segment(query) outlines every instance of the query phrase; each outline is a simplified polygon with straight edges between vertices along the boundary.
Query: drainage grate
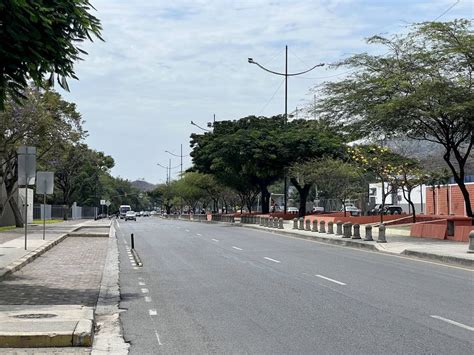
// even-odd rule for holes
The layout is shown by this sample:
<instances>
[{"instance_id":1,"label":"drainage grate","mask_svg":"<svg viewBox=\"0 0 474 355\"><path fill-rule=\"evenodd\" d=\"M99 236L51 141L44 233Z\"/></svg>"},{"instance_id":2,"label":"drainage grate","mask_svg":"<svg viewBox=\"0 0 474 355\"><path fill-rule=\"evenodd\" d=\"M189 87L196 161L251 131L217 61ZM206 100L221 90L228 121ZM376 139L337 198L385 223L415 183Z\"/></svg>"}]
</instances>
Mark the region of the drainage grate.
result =
<instances>
[{"instance_id":1,"label":"drainage grate","mask_svg":"<svg viewBox=\"0 0 474 355\"><path fill-rule=\"evenodd\" d=\"M33 314L22 314L14 316L13 316L14 318L27 319L37 319L48 318L52 318L57 316L56 314L40 313L37 313Z\"/></svg>"}]
</instances>

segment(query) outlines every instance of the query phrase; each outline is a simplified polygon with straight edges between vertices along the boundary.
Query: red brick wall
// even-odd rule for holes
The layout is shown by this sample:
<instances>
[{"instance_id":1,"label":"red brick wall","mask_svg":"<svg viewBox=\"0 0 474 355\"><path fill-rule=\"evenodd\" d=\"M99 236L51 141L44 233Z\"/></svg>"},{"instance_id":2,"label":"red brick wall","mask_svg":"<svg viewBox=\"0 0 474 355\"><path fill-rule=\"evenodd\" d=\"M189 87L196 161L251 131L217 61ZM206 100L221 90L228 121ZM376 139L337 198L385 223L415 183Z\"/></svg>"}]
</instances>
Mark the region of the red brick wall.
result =
<instances>
[{"instance_id":1,"label":"red brick wall","mask_svg":"<svg viewBox=\"0 0 474 355\"><path fill-rule=\"evenodd\" d=\"M448 187L442 186L439 188L435 188L435 205L433 202L433 192L431 187L426 187L425 191L426 197L426 214L430 214L447 215L448 213L447 193L449 188L450 202L450 206L449 213L456 215L465 215L465 207L463 195L457 185L449 185ZM467 183L466 186L470 196L471 207L474 209L474 183Z\"/></svg>"}]
</instances>

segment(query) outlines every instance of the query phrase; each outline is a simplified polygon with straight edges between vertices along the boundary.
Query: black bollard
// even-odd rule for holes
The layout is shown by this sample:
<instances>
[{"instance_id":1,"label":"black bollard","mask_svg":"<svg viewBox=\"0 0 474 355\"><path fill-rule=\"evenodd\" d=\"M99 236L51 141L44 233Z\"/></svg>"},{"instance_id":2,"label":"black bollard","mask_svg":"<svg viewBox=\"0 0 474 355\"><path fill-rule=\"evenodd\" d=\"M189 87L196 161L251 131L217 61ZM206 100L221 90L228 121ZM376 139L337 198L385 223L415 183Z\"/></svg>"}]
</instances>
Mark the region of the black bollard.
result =
<instances>
[{"instance_id":1,"label":"black bollard","mask_svg":"<svg viewBox=\"0 0 474 355\"><path fill-rule=\"evenodd\" d=\"M132 232L131 237L131 249L134 249L134 235Z\"/></svg>"}]
</instances>

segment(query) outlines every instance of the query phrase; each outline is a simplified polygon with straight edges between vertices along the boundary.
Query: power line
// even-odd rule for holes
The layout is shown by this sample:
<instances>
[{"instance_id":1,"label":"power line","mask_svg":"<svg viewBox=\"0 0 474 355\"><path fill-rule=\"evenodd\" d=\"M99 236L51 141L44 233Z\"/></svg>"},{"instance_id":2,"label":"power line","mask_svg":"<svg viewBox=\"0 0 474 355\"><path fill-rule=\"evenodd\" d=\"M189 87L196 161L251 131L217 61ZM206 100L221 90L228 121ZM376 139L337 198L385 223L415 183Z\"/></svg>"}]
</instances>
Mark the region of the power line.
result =
<instances>
[{"instance_id":1,"label":"power line","mask_svg":"<svg viewBox=\"0 0 474 355\"><path fill-rule=\"evenodd\" d=\"M446 14L453 8L458 4L459 4L461 0L458 0L449 7L441 14L432 21L436 21L440 18Z\"/></svg>"},{"instance_id":2,"label":"power line","mask_svg":"<svg viewBox=\"0 0 474 355\"><path fill-rule=\"evenodd\" d=\"M258 115L259 116L266 108L271 102L275 96L282 86L285 80L283 79L282 79L279 85L273 94L267 102L262 108L259 112Z\"/></svg>"}]
</instances>

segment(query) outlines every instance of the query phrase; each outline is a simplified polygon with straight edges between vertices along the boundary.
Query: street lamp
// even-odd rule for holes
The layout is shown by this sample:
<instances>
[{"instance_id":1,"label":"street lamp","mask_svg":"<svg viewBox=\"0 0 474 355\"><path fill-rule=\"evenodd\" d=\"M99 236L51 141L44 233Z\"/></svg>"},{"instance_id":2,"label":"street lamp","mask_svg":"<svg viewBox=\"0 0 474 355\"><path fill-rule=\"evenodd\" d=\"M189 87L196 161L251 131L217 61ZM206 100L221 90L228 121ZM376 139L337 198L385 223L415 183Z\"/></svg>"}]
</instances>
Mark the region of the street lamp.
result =
<instances>
[{"instance_id":1,"label":"street lamp","mask_svg":"<svg viewBox=\"0 0 474 355\"><path fill-rule=\"evenodd\" d=\"M293 73L288 73L288 47L286 44L285 49L285 72L283 73L277 72L266 68L257 62L252 58L248 58L248 63L257 65L257 66L265 71L269 72L269 73L285 77L285 109L284 122L287 123L288 119L288 76L296 76L304 74L309 72L318 67L324 66L324 63L317 64L310 68L304 71ZM287 209L287 177L285 173L284 184L284 212L286 215Z\"/></svg>"},{"instance_id":2,"label":"street lamp","mask_svg":"<svg viewBox=\"0 0 474 355\"><path fill-rule=\"evenodd\" d=\"M180 148L180 155L175 154L167 150L165 150L165 152L173 156L181 158L180 159L180 164L181 170L180 168L181 177L183 173L183 157L188 157L188 155L183 155L183 147L181 143Z\"/></svg>"}]
</instances>

